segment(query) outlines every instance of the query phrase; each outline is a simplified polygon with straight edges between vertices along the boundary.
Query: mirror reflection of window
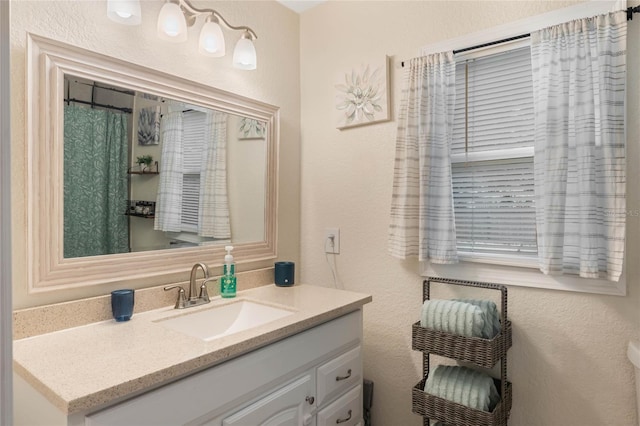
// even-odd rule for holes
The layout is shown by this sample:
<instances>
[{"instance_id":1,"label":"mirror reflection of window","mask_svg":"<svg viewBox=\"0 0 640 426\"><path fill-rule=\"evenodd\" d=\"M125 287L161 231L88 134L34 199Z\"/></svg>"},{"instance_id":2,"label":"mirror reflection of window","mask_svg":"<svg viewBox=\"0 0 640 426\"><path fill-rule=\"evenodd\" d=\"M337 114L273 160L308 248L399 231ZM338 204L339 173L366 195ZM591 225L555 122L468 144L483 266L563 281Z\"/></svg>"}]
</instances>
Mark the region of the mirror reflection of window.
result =
<instances>
[{"instance_id":1,"label":"mirror reflection of window","mask_svg":"<svg viewBox=\"0 0 640 426\"><path fill-rule=\"evenodd\" d=\"M201 161L204 150L205 126L205 113L199 111L187 110L182 113L183 119L183 134L182 138L184 155L183 158L184 163L182 167L183 174L182 191L182 200L180 231L198 234L198 214L200 203Z\"/></svg>"},{"instance_id":2,"label":"mirror reflection of window","mask_svg":"<svg viewBox=\"0 0 640 426\"><path fill-rule=\"evenodd\" d=\"M174 102L169 105L169 112L162 120L163 159L162 166L163 173L159 185L156 217L154 229L171 233L172 244L183 246L219 240L230 241L231 235L226 174L227 114Z\"/></svg>"}]
</instances>

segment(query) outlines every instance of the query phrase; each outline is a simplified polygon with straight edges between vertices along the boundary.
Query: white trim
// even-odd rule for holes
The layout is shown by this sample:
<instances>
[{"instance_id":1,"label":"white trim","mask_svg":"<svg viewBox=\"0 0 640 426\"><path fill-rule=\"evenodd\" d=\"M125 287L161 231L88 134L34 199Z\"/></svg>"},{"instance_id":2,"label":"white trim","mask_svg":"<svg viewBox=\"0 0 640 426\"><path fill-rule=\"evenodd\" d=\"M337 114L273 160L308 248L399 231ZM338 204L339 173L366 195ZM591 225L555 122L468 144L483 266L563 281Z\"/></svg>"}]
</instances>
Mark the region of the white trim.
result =
<instances>
[{"instance_id":1,"label":"white trim","mask_svg":"<svg viewBox=\"0 0 640 426\"><path fill-rule=\"evenodd\" d=\"M450 39L424 46L421 50L421 56L464 48L517 36L569 21L598 15L627 8L627 0L615 0L599 1L593 0L590 2L582 3L520 20L511 22L478 32ZM465 57L469 57L465 52Z\"/></svg>"},{"instance_id":2,"label":"white trim","mask_svg":"<svg viewBox=\"0 0 640 426\"><path fill-rule=\"evenodd\" d=\"M421 261L420 272L422 276L435 276L466 280L497 283L513 286L538 288L576 292L620 296L626 296L626 273L624 271L618 283L601 279L586 279L575 276L555 276L545 275L536 269L484 263L476 263L463 261L457 264L447 265L439 265Z\"/></svg>"},{"instance_id":3,"label":"white trim","mask_svg":"<svg viewBox=\"0 0 640 426\"><path fill-rule=\"evenodd\" d=\"M508 159L534 157L534 147L523 147L521 148L499 149L467 153L451 154L451 163L461 163L483 161L501 160Z\"/></svg>"},{"instance_id":4,"label":"white trim","mask_svg":"<svg viewBox=\"0 0 640 426\"><path fill-rule=\"evenodd\" d=\"M537 256L529 256L510 254L498 254L484 253L468 252L458 251L458 257L461 262L469 262L482 263L505 266L535 269L538 269L538 261Z\"/></svg>"},{"instance_id":5,"label":"white trim","mask_svg":"<svg viewBox=\"0 0 640 426\"><path fill-rule=\"evenodd\" d=\"M493 45L475 49L468 51L455 54L455 58L456 62L472 60L491 55L502 53L521 48L530 46L530 37L525 37L527 38L518 39Z\"/></svg>"},{"instance_id":6,"label":"white trim","mask_svg":"<svg viewBox=\"0 0 640 426\"><path fill-rule=\"evenodd\" d=\"M537 260L534 265L530 259L507 255L488 255L464 253L459 253L460 263L452 265L442 265L420 262L420 272L422 276L438 276L459 279L500 283L508 285L620 296L626 296L626 264L619 281L615 282L599 279L586 279L575 276L553 276L545 275L537 269ZM572 20L584 18L627 8L627 0L592 1L505 24L479 32L424 46L421 50L422 55L454 50L517 36ZM484 152L452 155L452 163L458 162L490 160L513 154L523 157L534 155L525 151L514 153L510 149ZM456 60L464 60L501 52L530 43L528 38L463 53L456 55Z\"/></svg>"},{"instance_id":7,"label":"white trim","mask_svg":"<svg viewBox=\"0 0 640 426\"><path fill-rule=\"evenodd\" d=\"M7 425L13 424L12 326L12 291L11 268L11 189L10 182L11 172L10 147L10 1L0 1L0 165L0 424Z\"/></svg>"}]
</instances>

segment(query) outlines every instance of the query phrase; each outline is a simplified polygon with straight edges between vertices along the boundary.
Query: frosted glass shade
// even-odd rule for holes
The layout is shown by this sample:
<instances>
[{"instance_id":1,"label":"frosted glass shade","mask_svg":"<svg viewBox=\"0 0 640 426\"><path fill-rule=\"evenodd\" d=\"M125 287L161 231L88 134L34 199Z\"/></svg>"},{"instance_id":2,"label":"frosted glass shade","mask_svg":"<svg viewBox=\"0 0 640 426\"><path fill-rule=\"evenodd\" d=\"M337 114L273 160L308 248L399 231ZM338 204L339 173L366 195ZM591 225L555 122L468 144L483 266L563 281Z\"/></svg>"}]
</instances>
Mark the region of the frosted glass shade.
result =
<instances>
[{"instance_id":1,"label":"frosted glass shade","mask_svg":"<svg viewBox=\"0 0 640 426\"><path fill-rule=\"evenodd\" d=\"M141 8L139 0L107 0L107 16L112 20L121 24L130 25L139 25L141 22Z\"/></svg>"},{"instance_id":2,"label":"frosted glass shade","mask_svg":"<svg viewBox=\"0 0 640 426\"><path fill-rule=\"evenodd\" d=\"M183 42L187 40L187 28L186 19L181 9L177 4L168 2L163 5L158 16L157 31L158 37L164 40L175 42Z\"/></svg>"},{"instance_id":3,"label":"frosted glass shade","mask_svg":"<svg viewBox=\"0 0 640 426\"><path fill-rule=\"evenodd\" d=\"M215 57L220 57L225 55L225 40L220 26L218 23L209 21L204 24L201 31L199 41L199 52L202 54Z\"/></svg>"},{"instance_id":4,"label":"frosted glass shade","mask_svg":"<svg viewBox=\"0 0 640 426\"><path fill-rule=\"evenodd\" d=\"M234 50L233 60L233 64L235 68L246 70L253 70L257 68L257 57L255 47L253 43L250 39L246 38L241 38L237 43Z\"/></svg>"}]
</instances>

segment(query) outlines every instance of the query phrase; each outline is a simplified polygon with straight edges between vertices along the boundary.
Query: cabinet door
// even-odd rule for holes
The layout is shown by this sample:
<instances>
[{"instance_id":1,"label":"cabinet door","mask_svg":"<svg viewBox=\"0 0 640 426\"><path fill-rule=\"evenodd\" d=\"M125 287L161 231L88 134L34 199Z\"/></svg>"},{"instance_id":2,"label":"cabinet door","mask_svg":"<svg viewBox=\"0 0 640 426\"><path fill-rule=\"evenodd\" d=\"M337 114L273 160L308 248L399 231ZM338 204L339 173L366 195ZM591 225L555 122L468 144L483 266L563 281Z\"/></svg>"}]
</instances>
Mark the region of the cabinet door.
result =
<instances>
[{"instance_id":1,"label":"cabinet door","mask_svg":"<svg viewBox=\"0 0 640 426\"><path fill-rule=\"evenodd\" d=\"M264 426L301 426L309 423L311 419L310 413L314 407L313 403L314 393L314 382L312 376L308 374L283 387L223 420L223 426L245 426L249 425ZM307 401L308 397L312 404Z\"/></svg>"},{"instance_id":2,"label":"cabinet door","mask_svg":"<svg viewBox=\"0 0 640 426\"><path fill-rule=\"evenodd\" d=\"M358 426L362 420L362 385L358 385L338 399L317 413L317 426Z\"/></svg>"},{"instance_id":3,"label":"cabinet door","mask_svg":"<svg viewBox=\"0 0 640 426\"><path fill-rule=\"evenodd\" d=\"M362 370L361 347L357 347L329 361L321 366L317 370L317 385L318 389L317 398L317 404L320 406L341 394L348 389L362 382Z\"/></svg>"}]
</instances>

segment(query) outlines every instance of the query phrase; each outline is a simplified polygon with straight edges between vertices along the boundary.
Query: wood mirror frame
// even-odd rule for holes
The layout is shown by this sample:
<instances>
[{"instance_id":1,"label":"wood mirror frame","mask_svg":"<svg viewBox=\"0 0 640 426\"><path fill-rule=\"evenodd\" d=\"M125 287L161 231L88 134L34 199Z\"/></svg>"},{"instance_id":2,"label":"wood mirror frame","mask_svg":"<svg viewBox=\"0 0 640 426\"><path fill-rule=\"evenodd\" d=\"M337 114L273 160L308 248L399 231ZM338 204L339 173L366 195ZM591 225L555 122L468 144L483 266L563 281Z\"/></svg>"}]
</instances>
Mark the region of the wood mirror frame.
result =
<instances>
[{"instance_id":1,"label":"wood mirror frame","mask_svg":"<svg viewBox=\"0 0 640 426\"><path fill-rule=\"evenodd\" d=\"M234 244L234 259L239 263L272 259L277 256L277 185L279 129L279 108L268 104L225 91L36 35L27 34L27 84L26 105L27 155L27 221L28 287L30 293L77 287L138 280L185 272L196 262L203 261L210 266L222 265L225 244L64 259L63 252L63 77L67 74L128 88L267 122L265 225L264 240Z\"/></svg>"}]
</instances>

